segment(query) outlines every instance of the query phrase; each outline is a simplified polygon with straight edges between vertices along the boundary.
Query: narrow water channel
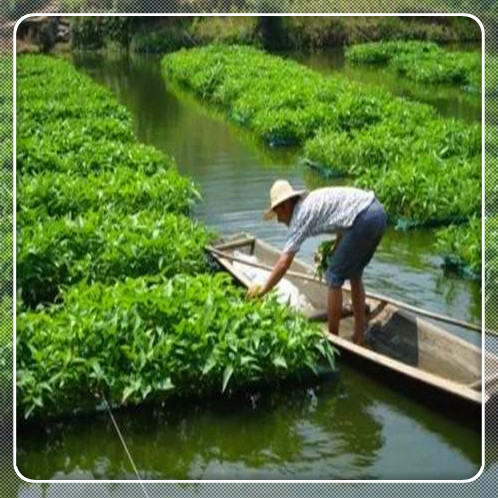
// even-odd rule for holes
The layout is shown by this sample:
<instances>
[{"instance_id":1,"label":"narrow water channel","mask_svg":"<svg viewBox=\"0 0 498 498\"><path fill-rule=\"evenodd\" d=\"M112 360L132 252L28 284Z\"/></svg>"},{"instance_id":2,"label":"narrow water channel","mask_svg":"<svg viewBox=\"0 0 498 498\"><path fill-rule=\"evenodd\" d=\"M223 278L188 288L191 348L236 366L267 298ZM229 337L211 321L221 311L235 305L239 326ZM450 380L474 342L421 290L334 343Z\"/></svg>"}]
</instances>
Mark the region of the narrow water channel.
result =
<instances>
[{"instance_id":1,"label":"narrow water channel","mask_svg":"<svg viewBox=\"0 0 498 498\"><path fill-rule=\"evenodd\" d=\"M154 479L468 479L477 473L481 462L481 437L480 432L412 400L409 394L395 392L341 362L339 381L313 388L302 388L287 392L266 393L241 403L212 403L183 407L144 407L132 413L118 413L118 421L142 477ZM161 77L158 58L133 55L129 57L75 56L73 61L77 67L111 89L117 97L132 113L136 132L140 139L174 156L182 173L190 176L200 187L204 201L196 207L195 216L225 235L245 231L281 247L286 235L286 228L262 221L262 213L268 202L268 189L277 177L287 178L296 186L316 187L324 182L301 165L297 151L263 149L244 133L203 109L189 98L172 94ZM442 275L441 260L431 248L434 230L420 230L404 233L389 229L365 276L367 288L447 315L478 323L481 317L481 295L478 283ZM135 478L108 418L99 416L87 420L76 419L32 432L18 448L18 467L27 477L42 479ZM300 257L310 263L318 241L312 240L303 245ZM455 328L452 332L480 345L480 335ZM308 60L297 54L301 62L317 66L317 55Z\"/></svg>"}]
</instances>

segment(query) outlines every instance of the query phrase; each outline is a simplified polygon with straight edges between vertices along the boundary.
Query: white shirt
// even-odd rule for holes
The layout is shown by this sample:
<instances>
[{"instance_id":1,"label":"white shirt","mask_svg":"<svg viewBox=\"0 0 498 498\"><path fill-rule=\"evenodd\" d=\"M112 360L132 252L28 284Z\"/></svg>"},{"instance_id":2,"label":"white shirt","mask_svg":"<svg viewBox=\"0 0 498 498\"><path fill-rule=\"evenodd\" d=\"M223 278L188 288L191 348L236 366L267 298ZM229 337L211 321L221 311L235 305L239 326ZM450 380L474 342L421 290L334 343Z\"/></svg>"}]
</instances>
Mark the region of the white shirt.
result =
<instances>
[{"instance_id":1,"label":"white shirt","mask_svg":"<svg viewBox=\"0 0 498 498\"><path fill-rule=\"evenodd\" d=\"M327 187L312 191L303 199L299 200L295 206L289 227L290 231L282 252L298 252L304 240L308 237L326 233L335 233L350 227L358 215L370 205L374 199L374 192L349 187Z\"/></svg>"}]
</instances>

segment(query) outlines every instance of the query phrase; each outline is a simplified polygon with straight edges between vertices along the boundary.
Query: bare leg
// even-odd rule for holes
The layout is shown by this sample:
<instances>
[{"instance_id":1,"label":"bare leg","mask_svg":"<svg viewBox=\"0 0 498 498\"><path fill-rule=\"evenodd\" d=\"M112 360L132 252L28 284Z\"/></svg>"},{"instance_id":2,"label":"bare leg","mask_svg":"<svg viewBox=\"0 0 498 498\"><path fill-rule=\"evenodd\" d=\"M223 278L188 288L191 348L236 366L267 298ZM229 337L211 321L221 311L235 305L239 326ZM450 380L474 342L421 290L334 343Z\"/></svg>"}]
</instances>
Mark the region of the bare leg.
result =
<instances>
[{"instance_id":1,"label":"bare leg","mask_svg":"<svg viewBox=\"0 0 498 498\"><path fill-rule=\"evenodd\" d=\"M339 335L339 325L341 317L342 311L342 288L329 288L328 311L328 324L329 332L332 334Z\"/></svg>"},{"instance_id":2,"label":"bare leg","mask_svg":"<svg viewBox=\"0 0 498 498\"><path fill-rule=\"evenodd\" d=\"M351 285L352 300L354 319L354 327L353 342L359 345L363 345L364 339L365 311L365 294L361 276L350 279Z\"/></svg>"}]
</instances>

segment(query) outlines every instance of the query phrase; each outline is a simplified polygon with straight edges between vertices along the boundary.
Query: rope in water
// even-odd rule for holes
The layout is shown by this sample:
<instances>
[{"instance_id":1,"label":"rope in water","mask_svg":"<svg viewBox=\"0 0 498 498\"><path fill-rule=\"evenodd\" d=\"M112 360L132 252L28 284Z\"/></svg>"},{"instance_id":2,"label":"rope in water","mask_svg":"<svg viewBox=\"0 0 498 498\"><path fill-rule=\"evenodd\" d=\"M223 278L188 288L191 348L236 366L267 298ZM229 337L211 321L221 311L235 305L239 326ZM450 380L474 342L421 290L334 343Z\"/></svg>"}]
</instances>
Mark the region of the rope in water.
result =
<instances>
[{"instance_id":1,"label":"rope in water","mask_svg":"<svg viewBox=\"0 0 498 498\"><path fill-rule=\"evenodd\" d=\"M139 482L142 488L144 494L146 498L149 498L149 496L142 479L139 473L129 450L124 439L117 423L114 417L106 398L102 392L100 394L105 404L106 409L110 416L112 422L120 440L123 447L126 453Z\"/></svg>"}]
</instances>

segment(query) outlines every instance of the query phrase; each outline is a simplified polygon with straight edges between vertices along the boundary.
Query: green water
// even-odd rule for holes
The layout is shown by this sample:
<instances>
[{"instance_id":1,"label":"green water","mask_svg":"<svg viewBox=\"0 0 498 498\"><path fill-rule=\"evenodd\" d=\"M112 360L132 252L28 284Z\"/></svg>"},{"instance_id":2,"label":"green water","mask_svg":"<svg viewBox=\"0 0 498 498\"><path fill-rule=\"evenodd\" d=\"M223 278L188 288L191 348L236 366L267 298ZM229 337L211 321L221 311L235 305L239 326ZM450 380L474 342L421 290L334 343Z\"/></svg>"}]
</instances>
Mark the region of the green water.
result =
<instances>
[{"instance_id":1,"label":"green water","mask_svg":"<svg viewBox=\"0 0 498 498\"><path fill-rule=\"evenodd\" d=\"M137 411L117 414L117 420L142 478L165 479L465 479L477 474L481 462L481 436L479 431L453 420L452 414L438 412L410 399L410 393L399 393L340 361L340 381L323 385L262 394L242 401L183 406L144 407ZM181 172L192 177L201 188L204 200L196 209L195 216L225 235L246 231L281 248L286 236L285 227L263 221L261 216L268 202L268 188L277 177L285 177L297 186L311 188L323 184L323 180L301 165L297 151L264 150L246 134L207 112L189 98L180 97L169 89L160 76L158 58L139 56L109 58L81 56L74 59L76 65L112 90L120 101L132 111L136 132L141 140L167 152L176 158ZM434 230L420 230L403 233L389 229L365 276L366 288L448 315L477 323L481 315L480 284L442 275L441 259L431 248ZM101 415L84 420L77 419L55 423L43 428L19 432L17 452L18 467L26 477L41 479L134 479L135 475L108 417ZM318 60L325 67L330 68L330 54L305 58L297 53L292 55L315 68ZM317 244L317 239L304 243L300 257L310 263ZM454 333L480 345L480 335L455 328ZM457 118L474 119L466 115L460 115L456 106L452 112Z\"/></svg>"},{"instance_id":2,"label":"green water","mask_svg":"<svg viewBox=\"0 0 498 498\"><path fill-rule=\"evenodd\" d=\"M372 381L367 377L343 364L339 383L322 384L318 387L263 395L258 398L243 401L184 406L145 408L132 414L117 414L117 420L142 478L159 479L375 479L395 476L399 479L459 479L472 477L479 469L480 447L473 430L454 423ZM33 478L86 479L131 479L135 476L108 417L100 416L84 421L75 421L50 427L48 431L26 434L26 442L18 452L24 474Z\"/></svg>"}]
</instances>

